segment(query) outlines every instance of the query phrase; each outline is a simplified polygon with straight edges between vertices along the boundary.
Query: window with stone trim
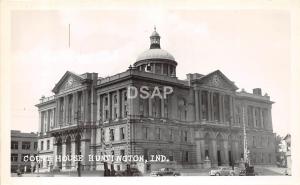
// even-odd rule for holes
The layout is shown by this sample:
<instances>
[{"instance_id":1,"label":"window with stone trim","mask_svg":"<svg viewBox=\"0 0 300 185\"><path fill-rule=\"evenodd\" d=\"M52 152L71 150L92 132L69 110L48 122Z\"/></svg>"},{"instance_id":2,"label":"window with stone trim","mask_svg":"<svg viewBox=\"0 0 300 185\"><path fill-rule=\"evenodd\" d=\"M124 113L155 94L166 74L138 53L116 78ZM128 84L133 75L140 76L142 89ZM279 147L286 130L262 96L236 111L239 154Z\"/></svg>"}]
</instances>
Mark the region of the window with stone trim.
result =
<instances>
[{"instance_id":1,"label":"window with stone trim","mask_svg":"<svg viewBox=\"0 0 300 185\"><path fill-rule=\"evenodd\" d=\"M41 141L41 151L44 150L44 141Z\"/></svg>"},{"instance_id":2,"label":"window with stone trim","mask_svg":"<svg viewBox=\"0 0 300 185\"><path fill-rule=\"evenodd\" d=\"M174 133L173 129L170 129L169 132L169 140L172 141L173 141L173 131Z\"/></svg>"},{"instance_id":3,"label":"window with stone trim","mask_svg":"<svg viewBox=\"0 0 300 185\"><path fill-rule=\"evenodd\" d=\"M109 131L110 135L110 141L114 141L115 140L114 137L114 129L110 129Z\"/></svg>"},{"instance_id":4,"label":"window with stone trim","mask_svg":"<svg viewBox=\"0 0 300 185\"><path fill-rule=\"evenodd\" d=\"M184 159L185 162L189 162L189 152L187 151L185 151L185 161Z\"/></svg>"},{"instance_id":5,"label":"window with stone trim","mask_svg":"<svg viewBox=\"0 0 300 185\"><path fill-rule=\"evenodd\" d=\"M188 131L184 131L184 142L188 142Z\"/></svg>"},{"instance_id":6,"label":"window with stone trim","mask_svg":"<svg viewBox=\"0 0 300 185\"><path fill-rule=\"evenodd\" d=\"M30 150L31 143L26 141L23 141L22 144L22 149L25 150Z\"/></svg>"},{"instance_id":7,"label":"window with stone trim","mask_svg":"<svg viewBox=\"0 0 300 185\"><path fill-rule=\"evenodd\" d=\"M120 140L124 140L125 138L125 129L126 128L122 127L120 129Z\"/></svg>"},{"instance_id":8,"label":"window with stone trim","mask_svg":"<svg viewBox=\"0 0 300 185\"><path fill-rule=\"evenodd\" d=\"M18 154L16 154L12 153L11 156L11 162L17 162L18 160Z\"/></svg>"},{"instance_id":9,"label":"window with stone trim","mask_svg":"<svg viewBox=\"0 0 300 185\"><path fill-rule=\"evenodd\" d=\"M156 139L160 140L161 138L161 128L156 128Z\"/></svg>"},{"instance_id":10,"label":"window with stone trim","mask_svg":"<svg viewBox=\"0 0 300 185\"><path fill-rule=\"evenodd\" d=\"M47 150L50 150L50 140L47 140Z\"/></svg>"},{"instance_id":11,"label":"window with stone trim","mask_svg":"<svg viewBox=\"0 0 300 185\"><path fill-rule=\"evenodd\" d=\"M13 149L17 150L18 148L18 141L11 141L11 149Z\"/></svg>"}]
</instances>

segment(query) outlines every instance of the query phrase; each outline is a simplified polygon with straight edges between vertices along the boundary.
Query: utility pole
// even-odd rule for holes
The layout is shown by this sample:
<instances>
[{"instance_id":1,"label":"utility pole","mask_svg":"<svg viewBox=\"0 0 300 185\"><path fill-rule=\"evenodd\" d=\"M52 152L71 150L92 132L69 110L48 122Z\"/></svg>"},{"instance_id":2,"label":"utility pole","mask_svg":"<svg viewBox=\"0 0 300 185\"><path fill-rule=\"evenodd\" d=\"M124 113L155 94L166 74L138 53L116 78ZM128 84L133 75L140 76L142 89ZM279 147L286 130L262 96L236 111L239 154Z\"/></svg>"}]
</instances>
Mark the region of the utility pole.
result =
<instances>
[{"instance_id":1,"label":"utility pole","mask_svg":"<svg viewBox=\"0 0 300 185\"><path fill-rule=\"evenodd\" d=\"M242 113L243 117L242 115L243 123L243 128L244 144L244 153L243 158L244 156L244 161L245 165L248 164L246 165L250 165L249 155L249 151L247 145L247 138L246 131L245 116L245 109L243 105L242 109Z\"/></svg>"},{"instance_id":2,"label":"utility pole","mask_svg":"<svg viewBox=\"0 0 300 185\"><path fill-rule=\"evenodd\" d=\"M234 161L233 154L233 141L232 136L233 138L232 133L232 116L230 116L230 122L229 127L230 125L229 129L230 127L230 145L231 149L229 150L231 150L230 154L231 162L232 170L234 170L234 163L233 159Z\"/></svg>"}]
</instances>

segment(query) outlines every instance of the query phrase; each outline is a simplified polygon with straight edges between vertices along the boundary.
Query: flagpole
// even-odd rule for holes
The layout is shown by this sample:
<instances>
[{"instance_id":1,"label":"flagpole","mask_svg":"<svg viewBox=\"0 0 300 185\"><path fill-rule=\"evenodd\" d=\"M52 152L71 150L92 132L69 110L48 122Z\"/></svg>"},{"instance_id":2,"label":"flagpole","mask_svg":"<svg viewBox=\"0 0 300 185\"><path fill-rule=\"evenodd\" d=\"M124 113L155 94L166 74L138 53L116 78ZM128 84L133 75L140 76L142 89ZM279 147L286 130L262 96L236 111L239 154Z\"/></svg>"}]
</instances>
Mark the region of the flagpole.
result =
<instances>
[{"instance_id":1,"label":"flagpole","mask_svg":"<svg viewBox=\"0 0 300 185\"><path fill-rule=\"evenodd\" d=\"M68 30L68 45L70 49L70 25L69 23Z\"/></svg>"}]
</instances>

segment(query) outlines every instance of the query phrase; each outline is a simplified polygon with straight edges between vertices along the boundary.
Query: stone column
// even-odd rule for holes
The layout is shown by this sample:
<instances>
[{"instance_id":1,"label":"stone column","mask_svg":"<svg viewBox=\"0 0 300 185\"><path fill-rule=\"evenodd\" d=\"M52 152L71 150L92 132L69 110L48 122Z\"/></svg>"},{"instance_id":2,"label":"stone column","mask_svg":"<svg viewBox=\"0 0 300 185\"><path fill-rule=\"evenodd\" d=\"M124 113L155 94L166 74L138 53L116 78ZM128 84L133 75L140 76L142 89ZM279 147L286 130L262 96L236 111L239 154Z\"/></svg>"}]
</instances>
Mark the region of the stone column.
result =
<instances>
[{"instance_id":1,"label":"stone column","mask_svg":"<svg viewBox=\"0 0 300 185\"><path fill-rule=\"evenodd\" d=\"M71 140L71 156L75 156L76 154L76 140L74 136ZM72 165L71 170L76 170L76 161L74 160L71 161L71 167Z\"/></svg>"},{"instance_id":2,"label":"stone column","mask_svg":"<svg viewBox=\"0 0 300 185\"><path fill-rule=\"evenodd\" d=\"M200 90L198 91L199 103L199 119L201 123L202 117L202 94L201 96L202 91Z\"/></svg>"},{"instance_id":3,"label":"stone column","mask_svg":"<svg viewBox=\"0 0 300 185\"><path fill-rule=\"evenodd\" d=\"M229 120L231 125L234 125L234 116L233 101L233 97L231 96L229 96L229 104L230 110L229 111L230 119Z\"/></svg>"},{"instance_id":4,"label":"stone column","mask_svg":"<svg viewBox=\"0 0 300 185\"><path fill-rule=\"evenodd\" d=\"M210 156L212 164L212 166L215 166L213 167L217 166L217 148L216 139L215 138L211 140L212 149L211 152L212 150L212 155Z\"/></svg>"},{"instance_id":5,"label":"stone column","mask_svg":"<svg viewBox=\"0 0 300 185\"><path fill-rule=\"evenodd\" d=\"M87 89L83 91L83 105L84 119L83 119L85 123L83 124L87 124L88 120L89 122L88 115L88 91Z\"/></svg>"},{"instance_id":6,"label":"stone column","mask_svg":"<svg viewBox=\"0 0 300 185\"><path fill-rule=\"evenodd\" d=\"M108 118L106 119L111 120L112 118L112 108L111 97L110 93L107 93L108 101L108 107L107 105L108 111Z\"/></svg>"},{"instance_id":7,"label":"stone column","mask_svg":"<svg viewBox=\"0 0 300 185\"><path fill-rule=\"evenodd\" d=\"M60 98L58 98L57 101L57 109L56 107L57 111L56 109L57 114L56 115L57 119L56 126L57 127L61 124L60 115L60 105L61 107L60 102Z\"/></svg>"},{"instance_id":8,"label":"stone column","mask_svg":"<svg viewBox=\"0 0 300 185\"><path fill-rule=\"evenodd\" d=\"M100 94L98 94L97 97L97 115L96 113L97 117L97 122L101 121L100 120L100 112L101 110L100 105L101 107L100 102Z\"/></svg>"},{"instance_id":9,"label":"stone column","mask_svg":"<svg viewBox=\"0 0 300 185\"><path fill-rule=\"evenodd\" d=\"M195 96L195 121L199 121L199 95L198 90L194 90Z\"/></svg>"},{"instance_id":10,"label":"stone column","mask_svg":"<svg viewBox=\"0 0 300 185\"><path fill-rule=\"evenodd\" d=\"M83 155L83 157L84 157L82 162L81 165L82 163L82 168L85 170L89 169L89 158L88 158L90 147L90 140L86 139L82 139L81 142L81 155Z\"/></svg>"},{"instance_id":11,"label":"stone column","mask_svg":"<svg viewBox=\"0 0 300 185\"><path fill-rule=\"evenodd\" d=\"M225 120L223 118L223 110L224 106L223 105L223 94L219 93L219 98L218 96L219 102L219 122L224 122Z\"/></svg>"},{"instance_id":12,"label":"stone column","mask_svg":"<svg viewBox=\"0 0 300 185\"><path fill-rule=\"evenodd\" d=\"M119 89L117 91L117 108L118 114L117 112L118 118L119 119L120 119L122 114L121 111L121 93Z\"/></svg>"},{"instance_id":13,"label":"stone column","mask_svg":"<svg viewBox=\"0 0 300 185\"><path fill-rule=\"evenodd\" d=\"M211 113L211 92L209 91L207 91L207 97L208 101L207 99L208 104L207 109L208 116L207 120L210 121L212 120Z\"/></svg>"},{"instance_id":14,"label":"stone column","mask_svg":"<svg viewBox=\"0 0 300 185\"><path fill-rule=\"evenodd\" d=\"M255 108L254 106L252 110L253 122L253 126L255 129L256 125L255 127L256 122L255 113Z\"/></svg>"},{"instance_id":15,"label":"stone column","mask_svg":"<svg viewBox=\"0 0 300 185\"><path fill-rule=\"evenodd\" d=\"M68 104L69 100L68 96L64 96L64 102L65 108L64 112L65 114L64 125L67 125L69 123L68 116Z\"/></svg>"},{"instance_id":16,"label":"stone column","mask_svg":"<svg viewBox=\"0 0 300 185\"><path fill-rule=\"evenodd\" d=\"M214 115L214 99L213 101L214 94L215 93L211 92L210 96L211 102L210 100L211 107L211 111L210 109L211 113L211 119L214 123L215 120Z\"/></svg>"},{"instance_id":17,"label":"stone column","mask_svg":"<svg viewBox=\"0 0 300 185\"><path fill-rule=\"evenodd\" d=\"M198 168L202 168L202 162L201 149L201 145L200 140L196 140L196 154L197 164Z\"/></svg>"},{"instance_id":18,"label":"stone column","mask_svg":"<svg viewBox=\"0 0 300 185\"><path fill-rule=\"evenodd\" d=\"M45 119L46 123L45 121L44 125L45 123L44 134L45 136L47 132L49 127L49 110L46 110L45 113L46 114L45 117L46 117Z\"/></svg>"},{"instance_id":19,"label":"stone column","mask_svg":"<svg viewBox=\"0 0 300 185\"><path fill-rule=\"evenodd\" d=\"M57 162L57 141L55 141L54 145L53 146L53 167L54 169L58 167ZM56 137L55 139L56 140Z\"/></svg>"},{"instance_id":20,"label":"stone column","mask_svg":"<svg viewBox=\"0 0 300 185\"><path fill-rule=\"evenodd\" d=\"M233 156L235 161L239 161L240 160L239 149L239 144L237 140L234 140L233 143L233 151L234 149Z\"/></svg>"},{"instance_id":21,"label":"stone column","mask_svg":"<svg viewBox=\"0 0 300 185\"><path fill-rule=\"evenodd\" d=\"M40 110L39 113L39 122L38 129L39 135L42 131L42 114Z\"/></svg>"},{"instance_id":22,"label":"stone column","mask_svg":"<svg viewBox=\"0 0 300 185\"><path fill-rule=\"evenodd\" d=\"M263 117L262 108L259 108L260 122L260 128L264 128L264 126L263 123L264 125L263 121Z\"/></svg>"},{"instance_id":23,"label":"stone column","mask_svg":"<svg viewBox=\"0 0 300 185\"><path fill-rule=\"evenodd\" d=\"M46 111L41 111L41 129L40 127L41 131L41 135L43 135L44 131L44 124L45 118L44 120L45 112Z\"/></svg>"},{"instance_id":24,"label":"stone column","mask_svg":"<svg viewBox=\"0 0 300 185\"><path fill-rule=\"evenodd\" d=\"M148 101L149 99L149 117L152 117L152 98L149 97Z\"/></svg>"},{"instance_id":25,"label":"stone column","mask_svg":"<svg viewBox=\"0 0 300 185\"><path fill-rule=\"evenodd\" d=\"M164 103L165 99L163 97L161 100L160 98L161 106L161 117L164 118L165 116L165 107ZM167 97L166 96L166 98L167 98Z\"/></svg>"},{"instance_id":26,"label":"stone column","mask_svg":"<svg viewBox=\"0 0 300 185\"><path fill-rule=\"evenodd\" d=\"M227 111L230 112L230 110L227 110L226 111L225 98L226 97L223 93L222 96L222 116L223 122L226 122L226 113ZM228 103L230 104L230 98ZM229 104L229 109L230 109L230 105Z\"/></svg>"},{"instance_id":27,"label":"stone column","mask_svg":"<svg viewBox=\"0 0 300 185\"><path fill-rule=\"evenodd\" d=\"M63 138L62 141L62 157L61 155L62 163L62 169L63 171L66 170L66 161L63 160L63 159L66 155L66 138Z\"/></svg>"},{"instance_id":28,"label":"stone column","mask_svg":"<svg viewBox=\"0 0 300 185\"><path fill-rule=\"evenodd\" d=\"M204 138L201 138L200 141L200 147L201 157L202 161L205 160L205 142Z\"/></svg>"},{"instance_id":29,"label":"stone column","mask_svg":"<svg viewBox=\"0 0 300 185\"><path fill-rule=\"evenodd\" d=\"M78 95L76 91L74 94L73 92L73 96L72 109L72 119L71 117L72 121L70 121L74 124L78 124L77 123L78 118L77 113L78 101L77 103Z\"/></svg>"},{"instance_id":30,"label":"stone column","mask_svg":"<svg viewBox=\"0 0 300 185\"><path fill-rule=\"evenodd\" d=\"M224 146L224 161L222 161L226 164L224 165L228 165L229 163L229 161L228 150L229 152L228 147L228 140L224 140L223 142Z\"/></svg>"}]
</instances>

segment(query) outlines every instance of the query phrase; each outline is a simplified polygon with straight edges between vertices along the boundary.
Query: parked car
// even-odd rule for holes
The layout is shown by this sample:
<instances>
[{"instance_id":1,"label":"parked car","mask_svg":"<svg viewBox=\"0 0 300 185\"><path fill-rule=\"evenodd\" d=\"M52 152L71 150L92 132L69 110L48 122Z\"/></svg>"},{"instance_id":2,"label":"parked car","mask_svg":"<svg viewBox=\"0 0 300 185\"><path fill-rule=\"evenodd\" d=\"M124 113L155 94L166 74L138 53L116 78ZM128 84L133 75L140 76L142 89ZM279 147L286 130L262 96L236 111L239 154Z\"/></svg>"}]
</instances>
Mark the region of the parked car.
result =
<instances>
[{"instance_id":1,"label":"parked car","mask_svg":"<svg viewBox=\"0 0 300 185\"><path fill-rule=\"evenodd\" d=\"M238 170L235 166L234 170L232 170L232 167L218 167L218 168L210 170L209 175L212 176L233 176L237 174L238 174Z\"/></svg>"},{"instance_id":2,"label":"parked car","mask_svg":"<svg viewBox=\"0 0 300 185\"><path fill-rule=\"evenodd\" d=\"M142 176L142 174L137 168L133 167L131 167L130 170L118 171L115 172L114 176Z\"/></svg>"},{"instance_id":3,"label":"parked car","mask_svg":"<svg viewBox=\"0 0 300 185\"><path fill-rule=\"evenodd\" d=\"M181 175L180 172L175 170L176 169L170 168L162 168L156 171L152 171L150 175L153 176L179 176Z\"/></svg>"},{"instance_id":4,"label":"parked car","mask_svg":"<svg viewBox=\"0 0 300 185\"><path fill-rule=\"evenodd\" d=\"M242 176L254 176L258 174L254 172L254 166L247 166L246 168L240 171L239 175Z\"/></svg>"}]
</instances>

